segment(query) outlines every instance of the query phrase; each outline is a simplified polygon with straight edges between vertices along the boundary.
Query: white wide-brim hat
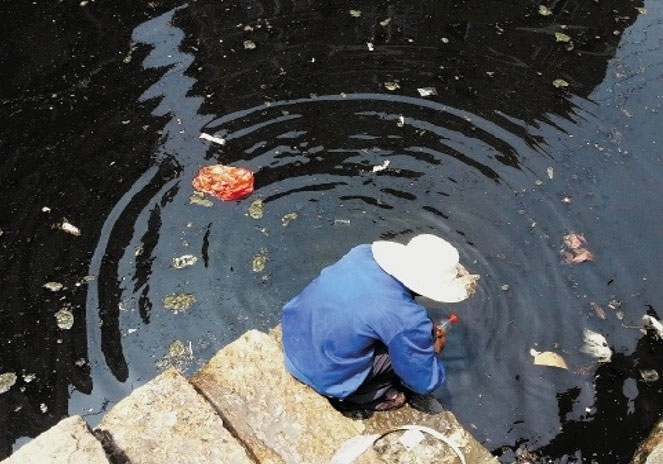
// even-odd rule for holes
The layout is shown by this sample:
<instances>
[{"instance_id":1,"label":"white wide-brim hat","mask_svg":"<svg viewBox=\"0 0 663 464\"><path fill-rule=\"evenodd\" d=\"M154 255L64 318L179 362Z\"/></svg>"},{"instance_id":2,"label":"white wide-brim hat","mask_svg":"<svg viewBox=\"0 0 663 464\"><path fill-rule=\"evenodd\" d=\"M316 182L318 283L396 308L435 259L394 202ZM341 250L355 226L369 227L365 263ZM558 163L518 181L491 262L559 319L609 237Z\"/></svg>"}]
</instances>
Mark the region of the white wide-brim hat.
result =
<instances>
[{"instance_id":1,"label":"white wide-brim hat","mask_svg":"<svg viewBox=\"0 0 663 464\"><path fill-rule=\"evenodd\" d=\"M391 275L412 291L432 300L449 303L463 301L474 293L479 275L469 274L466 268L459 263L459 255L457 249L447 241L437 236L429 234L421 234L412 238L407 245L389 241L377 241L372 244L372 254L379 266L386 272Z\"/></svg>"}]
</instances>

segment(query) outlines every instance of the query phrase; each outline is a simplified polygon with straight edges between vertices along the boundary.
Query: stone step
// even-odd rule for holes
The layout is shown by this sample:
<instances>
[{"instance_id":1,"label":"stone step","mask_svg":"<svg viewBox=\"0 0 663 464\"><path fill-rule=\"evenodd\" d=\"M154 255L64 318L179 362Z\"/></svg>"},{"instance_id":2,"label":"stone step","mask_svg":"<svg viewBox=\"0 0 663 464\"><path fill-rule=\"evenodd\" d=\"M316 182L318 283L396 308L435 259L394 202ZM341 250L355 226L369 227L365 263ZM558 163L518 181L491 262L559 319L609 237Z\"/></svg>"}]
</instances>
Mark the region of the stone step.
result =
<instances>
[{"instance_id":1,"label":"stone step","mask_svg":"<svg viewBox=\"0 0 663 464\"><path fill-rule=\"evenodd\" d=\"M64 419L18 450L0 464L109 464L105 453L101 445L90 431L86 422L79 416L73 416Z\"/></svg>"},{"instance_id":2,"label":"stone step","mask_svg":"<svg viewBox=\"0 0 663 464\"><path fill-rule=\"evenodd\" d=\"M133 464L177 464L181 463L220 464L256 464L244 448L224 426L223 422L211 406L187 381L177 370L169 369L154 379L137 389L129 396L121 401L108 412L96 430L101 434L112 440L117 452Z\"/></svg>"},{"instance_id":3,"label":"stone step","mask_svg":"<svg viewBox=\"0 0 663 464\"><path fill-rule=\"evenodd\" d=\"M260 462L274 464L322 464L328 462L338 447L345 441L363 432L365 428L362 422L341 415L322 397L290 376L284 368L281 346L265 333L251 330L218 352L203 369L192 377L191 382L217 409L221 410L226 420L258 458Z\"/></svg>"}]
</instances>

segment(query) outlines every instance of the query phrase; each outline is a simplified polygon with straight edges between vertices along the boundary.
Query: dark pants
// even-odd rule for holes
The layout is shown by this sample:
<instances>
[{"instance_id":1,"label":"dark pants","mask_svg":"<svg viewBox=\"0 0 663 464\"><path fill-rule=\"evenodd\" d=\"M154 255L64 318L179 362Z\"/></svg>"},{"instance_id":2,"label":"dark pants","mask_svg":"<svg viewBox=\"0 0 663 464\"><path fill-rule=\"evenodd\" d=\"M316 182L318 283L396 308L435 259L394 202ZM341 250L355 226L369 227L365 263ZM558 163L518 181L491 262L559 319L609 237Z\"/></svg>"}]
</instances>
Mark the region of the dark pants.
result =
<instances>
[{"instance_id":1,"label":"dark pants","mask_svg":"<svg viewBox=\"0 0 663 464\"><path fill-rule=\"evenodd\" d=\"M345 398L343 402L349 402L356 405L366 405L377 402L382 399L383 395L391 388L400 388L400 381L393 368L385 345L381 343L377 343L375 349L372 368L368 376L355 392Z\"/></svg>"}]
</instances>

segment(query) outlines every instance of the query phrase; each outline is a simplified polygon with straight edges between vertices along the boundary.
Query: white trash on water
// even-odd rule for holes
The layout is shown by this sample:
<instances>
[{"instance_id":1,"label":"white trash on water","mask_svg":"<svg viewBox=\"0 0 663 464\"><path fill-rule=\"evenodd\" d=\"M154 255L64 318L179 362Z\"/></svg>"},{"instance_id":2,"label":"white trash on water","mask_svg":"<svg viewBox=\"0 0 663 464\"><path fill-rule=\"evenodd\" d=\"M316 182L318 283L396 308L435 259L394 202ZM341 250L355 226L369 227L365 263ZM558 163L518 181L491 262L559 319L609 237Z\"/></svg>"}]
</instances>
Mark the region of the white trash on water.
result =
<instances>
[{"instance_id":1,"label":"white trash on water","mask_svg":"<svg viewBox=\"0 0 663 464\"><path fill-rule=\"evenodd\" d=\"M580 350L582 352L590 355L596 358L600 362L608 362L611 360L612 352L608 345L608 343L604 336L587 328L583 328L583 345Z\"/></svg>"}]
</instances>

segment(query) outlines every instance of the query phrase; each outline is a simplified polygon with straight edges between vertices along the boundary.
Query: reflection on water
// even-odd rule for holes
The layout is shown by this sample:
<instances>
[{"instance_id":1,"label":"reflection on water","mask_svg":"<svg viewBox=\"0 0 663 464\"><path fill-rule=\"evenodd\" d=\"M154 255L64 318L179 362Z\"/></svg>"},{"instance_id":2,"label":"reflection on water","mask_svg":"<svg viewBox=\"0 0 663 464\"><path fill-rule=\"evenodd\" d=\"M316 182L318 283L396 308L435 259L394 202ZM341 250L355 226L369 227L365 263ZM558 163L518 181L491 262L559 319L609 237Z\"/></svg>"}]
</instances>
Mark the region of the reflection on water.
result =
<instances>
[{"instance_id":1,"label":"reflection on water","mask_svg":"<svg viewBox=\"0 0 663 464\"><path fill-rule=\"evenodd\" d=\"M551 17L540 16L534 3L521 1L509 5L480 2L425 7L403 2L352 6L363 13L353 19L346 10L311 2L208 4L176 8L139 25L132 32L133 65L150 80L121 85L139 88L143 114L149 110L158 140L140 153L152 161L122 186L97 221L98 239L87 244L90 281L75 331L56 335L86 340L87 353L67 361L44 361L40 373L83 359L84 382L38 374L39 390L12 391L6 406L48 403L67 413L67 395L54 399L43 392L72 382L68 413L85 415L92 425L116 401L172 361L190 374L225 344L249 328L268 328L279 322L281 305L351 246L381 238L404 240L415 233L433 232L452 240L469 268L483 277L475 298L453 307L463 322L451 334L444 355L450 378L438 397L488 447L510 463L518 446L550 457L599 455L626 459L662 411L654 402L661 385L644 385L635 368L647 351L660 348L633 328L649 306L661 301L661 211L642 211L640 205L661 198L660 163L651 156L663 141L656 129L660 108L655 81L662 71L654 58L660 50L661 7L648 4L648 15L638 16L637 3L607 2L588 5L568 1L555 3ZM245 166L256 173L256 191L250 199L207 207L190 203L191 179L200 166L217 162ZM574 267L561 265L561 236L570 231L585 233L597 261ZM614 363L600 367L579 351L584 326L605 335L616 354ZM35 433L49 425L19 408L5 447L22 435ZM532 366L530 349L559 351L571 368L567 371ZM164 309L163 298L176 292L193 293L197 302L187 311L176 313ZM624 317L609 309L606 321L594 317L589 301L604 305L617 296ZM607 451L597 437L614 437L624 420L633 427L632 434ZM192 267L174 269L171 259L187 254L200 258ZM247 213L254 199L263 199L264 215L256 220ZM223 147L198 138L201 131L227 139ZM435 86L437 96L421 98L416 88ZM559 30L572 37L573 47L554 41ZM257 273L252 265L255 257L265 258L265 269ZM449 311L448 305L430 305L437 317ZM561 78L570 86L557 90L551 81ZM396 92L385 89L386 81L399 83ZM609 407L611 400L627 406L619 410ZM246 39L256 44L255 50L243 47ZM37 337L18 330L13 337Z\"/></svg>"}]
</instances>

